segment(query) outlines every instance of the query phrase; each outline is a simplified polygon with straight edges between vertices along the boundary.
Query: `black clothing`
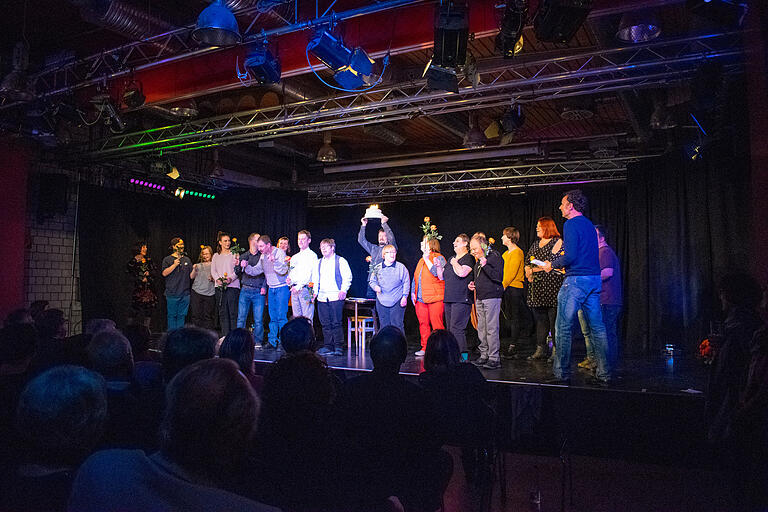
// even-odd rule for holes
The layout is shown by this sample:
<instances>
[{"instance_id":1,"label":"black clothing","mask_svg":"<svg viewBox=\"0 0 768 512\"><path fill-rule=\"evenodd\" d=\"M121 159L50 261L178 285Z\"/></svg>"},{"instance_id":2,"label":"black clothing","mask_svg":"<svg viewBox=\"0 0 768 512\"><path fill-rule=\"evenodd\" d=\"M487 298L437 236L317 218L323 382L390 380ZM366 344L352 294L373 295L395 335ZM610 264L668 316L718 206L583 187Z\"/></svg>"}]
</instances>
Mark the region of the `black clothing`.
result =
<instances>
[{"instance_id":1,"label":"black clothing","mask_svg":"<svg viewBox=\"0 0 768 512\"><path fill-rule=\"evenodd\" d=\"M468 287L469 282L471 282L474 274L470 272L463 278L456 275L451 264L449 262L444 269L445 290L443 303L458 303L471 304L473 301L473 293ZM475 262L474 258L471 254L467 253L458 260L459 265L465 265L471 268L475 267Z\"/></svg>"},{"instance_id":2,"label":"black clothing","mask_svg":"<svg viewBox=\"0 0 768 512\"><path fill-rule=\"evenodd\" d=\"M481 266L479 261L475 264L474 274L475 290L476 300L481 300L499 298L503 296L504 289L502 284L504 263L502 257L497 251L491 250L486 257L486 266Z\"/></svg>"},{"instance_id":3,"label":"black clothing","mask_svg":"<svg viewBox=\"0 0 768 512\"><path fill-rule=\"evenodd\" d=\"M165 297L181 297L189 295L191 283L190 275L192 267L191 260L185 255L181 256L179 265L169 274L165 278ZM172 266L176 258L172 255L167 255L162 262L162 269L164 270Z\"/></svg>"},{"instance_id":4,"label":"black clothing","mask_svg":"<svg viewBox=\"0 0 768 512\"><path fill-rule=\"evenodd\" d=\"M556 307L558 294L564 279L564 275L553 271L551 272L537 272L533 274L533 281L528 287L527 303L529 307ZM559 237L553 237L549 242L542 247L539 247L539 240L534 241L529 249L527 263L530 263L531 259L536 259L542 261L552 261L555 257L552 253L553 248L559 239Z\"/></svg>"}]
</instances>

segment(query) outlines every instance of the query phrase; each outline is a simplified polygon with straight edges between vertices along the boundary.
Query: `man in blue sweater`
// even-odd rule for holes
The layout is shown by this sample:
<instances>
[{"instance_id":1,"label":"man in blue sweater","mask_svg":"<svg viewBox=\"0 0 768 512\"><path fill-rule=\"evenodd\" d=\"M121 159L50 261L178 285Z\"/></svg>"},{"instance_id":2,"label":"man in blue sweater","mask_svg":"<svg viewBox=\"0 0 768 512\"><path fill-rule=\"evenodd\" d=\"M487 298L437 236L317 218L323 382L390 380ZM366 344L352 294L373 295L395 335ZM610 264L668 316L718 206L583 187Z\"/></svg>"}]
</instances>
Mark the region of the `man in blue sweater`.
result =
<instances>
[{"instance_id":1,"label":"man in blue sweater","mask_svg":"<svg viewBox=\"0 0 768 512\"><path fill-rule=\"evenodd\" d=\"M581 190L573 190L567 192L562 199L559 209L566 220L564 227L564 241L561 253L554 260L545 262L544 269L547 273L553 268L566 268L566 276L558 294L558 304L555 334L554 381L565 384L569 384L571 371L570 366L572 334L572 327L580 308L589 326L597 364L595 381L589 382L604 385L610 381L610 370L606 355L607 339L600 306L601 276L597 235L593 223L582 214L588 209L588 200Z\"/></svg>"}]
</instances>

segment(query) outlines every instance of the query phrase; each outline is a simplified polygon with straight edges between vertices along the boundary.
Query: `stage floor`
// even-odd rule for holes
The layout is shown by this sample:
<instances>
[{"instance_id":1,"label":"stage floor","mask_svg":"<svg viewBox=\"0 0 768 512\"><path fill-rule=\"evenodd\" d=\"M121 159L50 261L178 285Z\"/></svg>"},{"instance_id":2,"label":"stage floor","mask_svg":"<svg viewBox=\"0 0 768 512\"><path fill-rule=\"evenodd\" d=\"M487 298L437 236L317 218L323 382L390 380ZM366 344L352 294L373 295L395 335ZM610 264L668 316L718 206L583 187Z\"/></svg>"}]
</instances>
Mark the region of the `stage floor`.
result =
<instances>
[{"instance_id":1,"label":"stage floor","mask_svg":"<svg viewBox=\"0 0 768 512\"><path fill-rule=\"evenodd\" d=\"M707 374L706 367L697 359L684 359L680 357L658 357L653 359L637 358L629 358L622 360L615 374L615 379L608 388L587 385L585 381L590 372L580 369L576 365L582 358L573 358L573 372L570 388L594 389L622 392L681 395L702 399L706 390ZM480 369L488 381L503 384L525 386L540 386L554 388L562 388L567 387L559 384L546 384L546 380L552 377L551 364L544 361L521 360L502 360L502 368L494 370ZM325 358L331 368L348 371L370 371L373 367L369 352L357 354L353 351L345 351L344 356L329 356ZM401 369L401 375L417 375L423 371L423 357L416 357L412 354L418 347L409 347L409 354ZM257 363L271 363L284 354L283 350L267 349L256 349L255 358Z\"/></svg>"}]
</instances>

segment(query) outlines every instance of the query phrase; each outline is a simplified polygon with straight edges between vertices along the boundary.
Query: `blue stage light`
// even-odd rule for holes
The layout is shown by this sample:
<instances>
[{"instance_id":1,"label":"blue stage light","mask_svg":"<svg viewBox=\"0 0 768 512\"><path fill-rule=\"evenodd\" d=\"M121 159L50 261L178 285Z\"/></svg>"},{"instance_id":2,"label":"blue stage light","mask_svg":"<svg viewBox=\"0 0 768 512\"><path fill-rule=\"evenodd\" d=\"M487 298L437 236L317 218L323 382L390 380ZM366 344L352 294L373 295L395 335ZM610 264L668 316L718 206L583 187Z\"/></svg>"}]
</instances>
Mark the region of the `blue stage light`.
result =
<instances>
[{"instance_id":1,"label":"blue stage light","mask_svg":"<svg viewBox=\"0 0 768 512\"><path fill-rule=\"evenodd\" d=\"M346 89L354 89L374 83L376 78L373 74L373 67L375 63L362 48L348 49L341 39L334 36L327 30L319 30L309 42L306 50L310 52L334 72L334 78L339 85Z\"/></svg>"},{"instance_id":2,"label":"blue stage light","mask_svg":"<svg viewBox=\"0 0 768 512\"><path fill-rule=\"evenodd\" d=\"M251 78L262 84L277 83L280 81L281 73L281 66L279 60L274 57L267 45L266 41L253 44L245 62L245 68Z\"/></svg>"}]
</instances>

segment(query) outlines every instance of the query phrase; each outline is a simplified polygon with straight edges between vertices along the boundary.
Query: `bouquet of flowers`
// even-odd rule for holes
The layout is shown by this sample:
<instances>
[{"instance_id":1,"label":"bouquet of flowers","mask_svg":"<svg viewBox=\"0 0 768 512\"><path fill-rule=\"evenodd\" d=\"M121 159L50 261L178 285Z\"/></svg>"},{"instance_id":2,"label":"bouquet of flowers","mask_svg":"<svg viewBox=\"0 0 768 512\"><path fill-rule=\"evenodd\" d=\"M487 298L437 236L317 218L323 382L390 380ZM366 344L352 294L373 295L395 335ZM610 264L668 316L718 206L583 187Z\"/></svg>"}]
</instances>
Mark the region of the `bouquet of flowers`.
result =
<instances>
[{"instance_id":1,"label":"bouquet of flowers","mask_svg":"<svg viewBox=\"0 0 768 512\"><path fill-rule=\"evenodd\" d=\"M424 234L428 239L432 239L441 240L442 236L438 233L436 224L430 224L431 220L429 216L424 218L424 223L420 226Z\"/></svg>"},{"instance_id":2,"label":"bouquet of flowers","mask_svg":"<svg viewBox=\"0 0 768 512\"><path fill-rule=\"evenodd\" d=\"M313 298L314 293L314 283L312 282L308 282L306 286L303 287L301 292L302 294L302 299L307 302L311 302Z\"/></svg>"}]
</instances>

